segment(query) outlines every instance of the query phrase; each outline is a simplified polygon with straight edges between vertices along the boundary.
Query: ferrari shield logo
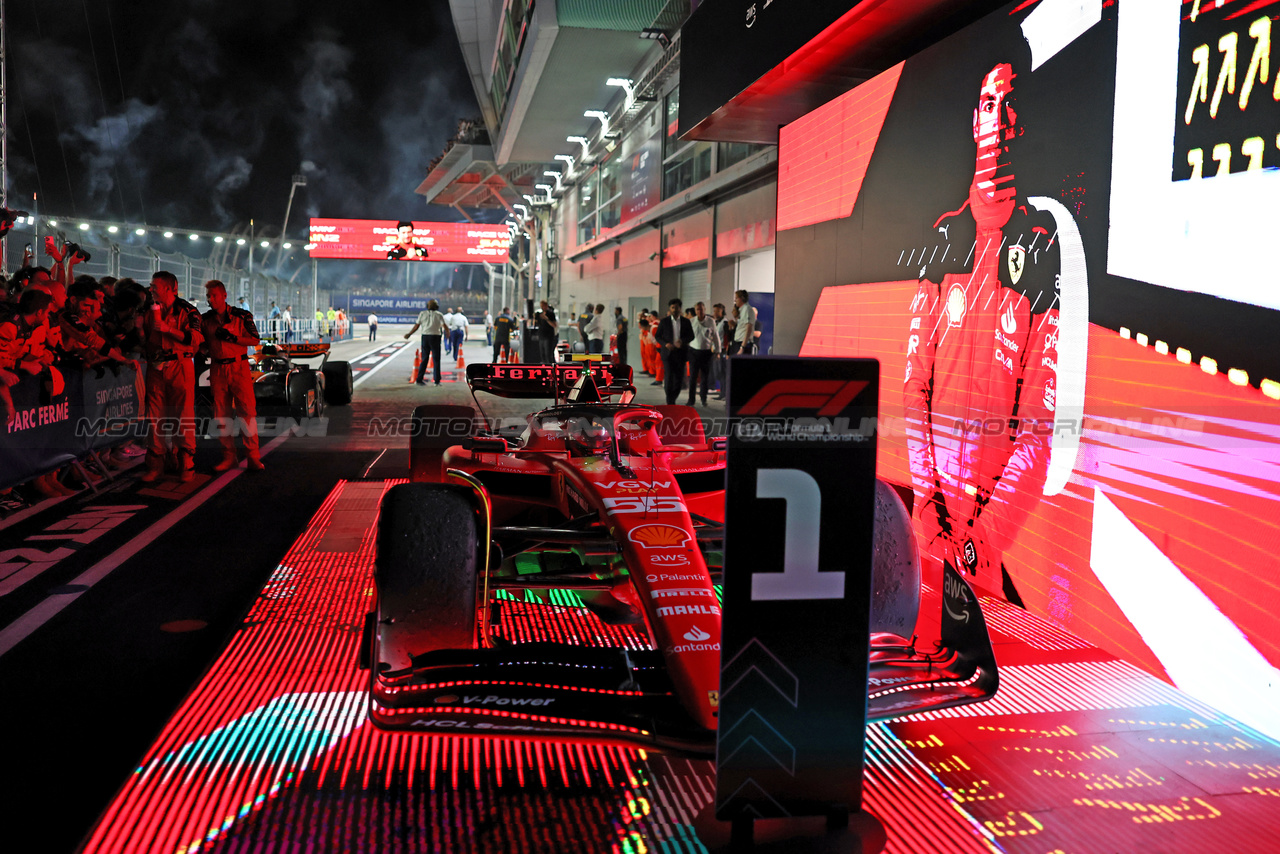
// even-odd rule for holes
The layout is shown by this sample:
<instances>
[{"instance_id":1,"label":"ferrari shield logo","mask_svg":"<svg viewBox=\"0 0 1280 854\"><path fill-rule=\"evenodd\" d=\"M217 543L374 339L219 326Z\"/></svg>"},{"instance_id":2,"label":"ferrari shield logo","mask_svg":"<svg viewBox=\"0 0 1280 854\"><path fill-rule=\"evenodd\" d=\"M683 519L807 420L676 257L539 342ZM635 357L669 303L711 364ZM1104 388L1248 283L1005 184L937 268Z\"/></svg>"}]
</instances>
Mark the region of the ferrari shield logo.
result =
<instances>
[{"instance_id":1,"label":"ferrari shield logo","mask_svg":"<svg viewBox=\"0 0 1280 854\"><path fill-rule=\"evenodd\" d=\"M1015 245L1010 247L1008 253L1008 267L1011 283L1016 285L1019 281L1023 273L1026 254L1023 248Z\"/></svg>"}]
</instances>

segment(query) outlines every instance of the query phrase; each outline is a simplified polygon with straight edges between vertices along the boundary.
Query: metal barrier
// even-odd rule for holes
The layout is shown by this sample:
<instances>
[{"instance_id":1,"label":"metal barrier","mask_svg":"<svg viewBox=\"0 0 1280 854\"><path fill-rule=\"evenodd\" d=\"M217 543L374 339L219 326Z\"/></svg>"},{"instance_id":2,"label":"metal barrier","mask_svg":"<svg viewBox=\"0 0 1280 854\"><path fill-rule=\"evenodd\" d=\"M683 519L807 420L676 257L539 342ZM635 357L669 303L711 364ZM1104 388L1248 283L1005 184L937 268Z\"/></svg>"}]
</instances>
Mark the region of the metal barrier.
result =
<instances>
[{"instance_id":1,"label":"metal barrier","mask_svg":"<svg viewBox=\"0 0 1280 854\"><path fill-rule=\"evenodd\" d=\"M282 311L289 306L294 318L309 318L313 324L317 303L323 307L331 306L333 295L327 290L315 291L310 281L304 283L265 274L214 260L220 255L225 259L225 253L215 252L208 258L196 259L177 252L160 252L147 245L122 244L105 241L97 230L56 232L90 250L91 259L74 267L74 273L102 277L131 278L146 286L154 272L167 269L178 277L180 298L206 309L204 286L206 281L216 279L226 284L229 302L237 306L243 296L256 319L264 323L273 302ZM50 261L44 253L42 239L49 232L46 226L37 235L31 225L16 224L8 236L9 268L14 269L22 255L21 247L27 243L33 244L36 264L48 266Z\"/></svg>"}]
</instances>

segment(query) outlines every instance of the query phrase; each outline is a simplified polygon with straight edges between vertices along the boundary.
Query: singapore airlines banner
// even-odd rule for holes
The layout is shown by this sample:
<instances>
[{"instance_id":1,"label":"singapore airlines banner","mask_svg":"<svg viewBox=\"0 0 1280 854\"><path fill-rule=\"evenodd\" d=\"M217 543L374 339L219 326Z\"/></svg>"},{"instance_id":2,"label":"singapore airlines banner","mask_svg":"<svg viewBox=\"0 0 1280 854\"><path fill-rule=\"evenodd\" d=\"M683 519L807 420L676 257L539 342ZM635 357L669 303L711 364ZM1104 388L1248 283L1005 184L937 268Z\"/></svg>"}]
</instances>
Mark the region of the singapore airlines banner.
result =
<instances>
[{"instance_id":1,"label":"singapore airlines banner","mask_svg":"<svg viewBox=\"0 0 1280 854\"><path fill-rule=\"evenodd\" d=\"M1046 0L1014 3L781 129L776 287L816 306L799 349L802 355L874 357L882 364L878 476L911 490L920 547L992 595L1005 596L1273 735L1280 734L1280 263L1273 252L1280 167L1280 2Z\"/></svg>"}]
</instances>

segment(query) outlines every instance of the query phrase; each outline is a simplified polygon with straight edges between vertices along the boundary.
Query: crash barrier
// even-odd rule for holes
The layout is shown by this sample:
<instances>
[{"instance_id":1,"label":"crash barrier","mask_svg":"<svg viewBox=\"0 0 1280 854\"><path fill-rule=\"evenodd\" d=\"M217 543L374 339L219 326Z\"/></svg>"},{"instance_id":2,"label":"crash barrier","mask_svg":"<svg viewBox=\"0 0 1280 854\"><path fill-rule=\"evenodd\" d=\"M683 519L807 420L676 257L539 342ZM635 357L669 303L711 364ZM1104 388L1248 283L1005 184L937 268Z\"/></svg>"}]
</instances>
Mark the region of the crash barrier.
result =
<instances>
[{"instance_id":1,"label":"crash barrier","mask_svg":"<svg viewBox=\"0 0 1280 854\"><path fill-rule=\"evenodd\" d=\"M280 343L298 343L318 341L332 343L354 339L353 322L349 318L342 324L318 321L313 319L294 319L287 325L282 321L255 317L255 324L262 338Z\"/></svg>"},{"instance_id":2,"label":"crash barrier","mask_svg":"<svg viewBox=\"0 0 1280 854\"><path fill-rule=\"evenodd\" d=\"M85 456L90 452L109 448L133 438L129 427L141 419L142 409L141 386L137 372L146 368L141 362L110 369L68 370L57 375L47 371L37 376L25 376L10 389L14 407L5 417L3 431L0 435L0 489L12 487L59 468Z\"/></svg>"}]
</instances>

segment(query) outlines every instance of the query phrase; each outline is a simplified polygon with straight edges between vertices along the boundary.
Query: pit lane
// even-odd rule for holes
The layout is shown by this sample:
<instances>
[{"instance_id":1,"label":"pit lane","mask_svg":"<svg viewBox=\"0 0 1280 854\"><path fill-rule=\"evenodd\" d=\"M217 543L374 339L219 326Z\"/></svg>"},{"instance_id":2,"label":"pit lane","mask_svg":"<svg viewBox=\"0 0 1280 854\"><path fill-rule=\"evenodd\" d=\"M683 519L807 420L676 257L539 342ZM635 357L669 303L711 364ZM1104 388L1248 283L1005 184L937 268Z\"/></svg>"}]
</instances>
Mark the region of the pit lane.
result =
<instances>
[{"instance_id":1,"label":"pit lane","mask_svg":"<svg viewBox=\"0 0 1280 854\"><path fill-rule=\"evenodd\" d=\"M6 704L11 762L23 781L5 803L17 827L48 851L202 850L703 851L717 836L706 820L713 784L710 765L610 748L377 733L363 718L364 673L354 667L359 624L372 592L372 542L377 499L408 467L407 437L369 434L372 418L400 418L416 403L470 401L454 367L439 389L409 384L413 346L401 346L369 365L351 406L331 409L326 435L292 436L269 454L266 474L232 478L0 658L0 680L26 701ZM1169 850L1264 849L1267 798L1249 790L1268 788L1255 769L1280 767L1280 747L1120 661L1011 606L984 599L1004 683L993 702L869 727L866 806L887 828L890 851L1088 850L1168 843ZM600 625L568 598L557 602L503 602L504 625L530 636L600 638ZM53 568L10 593L44 601L75 578L71 570ZM27 518L42 531L96 500L82 495ZM97 505L140 503L135 475L126 475ZM123 522L100 537L104 560L137 534ZM213 487L207 479L171 501L169 513ZM521 402L493 401L493 415L518 415ZM660 389L641 383L641 401L658 402ZM202 445L198 466L206 469L218 452ZM40 820L56 796L59 821ZM358 355L372 348L362 341L342 345ZM472 341L463 353L480 355L487 347ZM384 326L387 345L404 339ZM620 634L613 643L644 642ZM2 531L10 548L15 525Z\"/></svg>"}]
</instances>

